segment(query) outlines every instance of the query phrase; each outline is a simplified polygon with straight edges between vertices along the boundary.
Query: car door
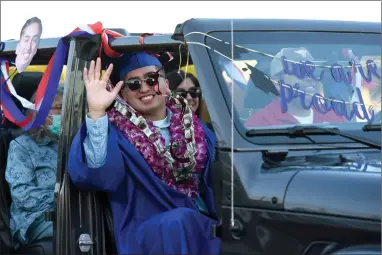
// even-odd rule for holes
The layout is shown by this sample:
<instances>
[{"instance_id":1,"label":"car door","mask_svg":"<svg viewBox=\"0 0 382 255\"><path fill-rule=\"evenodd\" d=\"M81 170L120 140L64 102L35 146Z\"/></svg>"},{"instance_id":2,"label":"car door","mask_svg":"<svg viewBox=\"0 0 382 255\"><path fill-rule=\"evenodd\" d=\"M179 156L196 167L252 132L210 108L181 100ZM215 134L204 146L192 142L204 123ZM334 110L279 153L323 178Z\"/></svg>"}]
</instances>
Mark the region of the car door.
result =
<instances>
[{"instance_id":1,"label":"car door","mask_svg":"<svg viewBox=\"0 0 382 255\"><path fill-rule=\"evenodd\" d=\"M345 173L334 166L326 165L330 157L337 159L339 155L351 154L363 149L380 166L380 161L376 158L380 150L347 139L340 136L324 135L317 135L310 137L297 136L292 138L282 134L283 129L288 126L286 120L284 126L280 126L281 134L271 130L259 132L254 128L253 135L244 124L249 117L269 104L277 95L273 83L269 83L272 59L280 49L306 43L324 56L335 50L337 55L341 54L341 47L346 48L350 44L366 55L376 55L376 38L381 35L377 24L367 23L325 21L327 22L287 20L267 20L191 19L178 26L173 37L186 42L195 67L218 140L214 180L222 185L216 192L216 203L220 210L222 225L222 254L325 254L348 245L369 244L377 244L380 233L380 217L375 213L380 203L380 173L356 173L352 170ZM362 132L362 127L352 131L349 123L349 131L373 141L380 141L380 132ZM359 207L358 203L351 199L356 196L361 196L365 206ZM274 115L276 111L281 112L280 107L263 115L263 119ZM364 34L349 41L344 39L355 35L354 30ZM355 181L361 190L353 188L354 193L347 192ZM324 197L337 197L338 204ZM308 164L306 168L300 167L298 161ZM246 75L247 71L256 72L254 76ZM283 162L280 167L272 167L273 163L277 166L278 162ZM328 79L333 79L329 70ZM327 58L316 60L331 61ZM339 85L329 87L338 89ZM310 160L316 160L313 164Z\"/></svg>"}]
</instances>

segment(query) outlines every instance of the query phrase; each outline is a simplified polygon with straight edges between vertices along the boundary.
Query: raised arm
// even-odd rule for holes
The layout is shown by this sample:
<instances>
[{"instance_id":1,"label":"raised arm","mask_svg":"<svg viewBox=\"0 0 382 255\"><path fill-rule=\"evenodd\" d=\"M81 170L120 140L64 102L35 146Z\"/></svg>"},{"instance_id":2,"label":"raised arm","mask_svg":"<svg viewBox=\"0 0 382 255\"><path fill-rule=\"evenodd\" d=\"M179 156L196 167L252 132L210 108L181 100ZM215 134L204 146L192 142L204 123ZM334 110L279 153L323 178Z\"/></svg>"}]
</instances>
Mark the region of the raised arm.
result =
<instances>
[{"instance_id":1,"label":"raised arm","mask_svg":"<svg viewBox=\"0 0 382 255\"><path fill-rule=\"evenodd\" d=\"M107 152L108 132L108 119L106 114L95 121L86 116L85 122L87 130L87 135L85 139L83 144L88 166L92 168L102 167L105 164Z\"/></svg>"},{"instance_id":2,"label":"raised arm","mask_svg":"<svg viewBox=\"0 0 382 255\"><path fill-rule=\"evenodd\" d=\"M106 88L106 86L113 68L111 64L101 79L101 62L98 57L96 65L92 60L88 73L86 67L84 70L84 83L86 88L89 111L84 124L81 127L73 141L70 152L68 166L69 174L74 184L81 188L89 190L93 190L112 191L116 190L124 178L125 172L125 168L121 152L118 143L118 139L116 131L110 128L106 113L106 109L115 99L123 84L120 81L110 93Z\"/></svg>"}]
</instances>

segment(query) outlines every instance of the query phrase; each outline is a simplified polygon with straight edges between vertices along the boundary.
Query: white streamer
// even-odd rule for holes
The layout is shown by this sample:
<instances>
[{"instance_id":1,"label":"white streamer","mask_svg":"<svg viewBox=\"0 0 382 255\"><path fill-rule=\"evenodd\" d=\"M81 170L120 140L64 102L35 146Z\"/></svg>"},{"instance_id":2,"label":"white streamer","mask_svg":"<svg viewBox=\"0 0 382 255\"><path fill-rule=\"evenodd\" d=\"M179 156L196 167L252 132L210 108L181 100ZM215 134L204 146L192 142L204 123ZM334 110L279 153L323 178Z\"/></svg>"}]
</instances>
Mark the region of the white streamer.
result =
<instances>
[{"instance_id":1,"label":"white streamer","mask_svg":"<svg viewBox=\"0 0 382 255\"><path fill-rule=\"evenodd\" d=\"M26 99L18 95L7 73L6 68L6 67L4 60L1 64L1 70L3 74L4 79L5 79L9 90L12 95L20 101L23 107L30 109L35 109L35 104L32 103Z\"/></svg>"}]
</instances>

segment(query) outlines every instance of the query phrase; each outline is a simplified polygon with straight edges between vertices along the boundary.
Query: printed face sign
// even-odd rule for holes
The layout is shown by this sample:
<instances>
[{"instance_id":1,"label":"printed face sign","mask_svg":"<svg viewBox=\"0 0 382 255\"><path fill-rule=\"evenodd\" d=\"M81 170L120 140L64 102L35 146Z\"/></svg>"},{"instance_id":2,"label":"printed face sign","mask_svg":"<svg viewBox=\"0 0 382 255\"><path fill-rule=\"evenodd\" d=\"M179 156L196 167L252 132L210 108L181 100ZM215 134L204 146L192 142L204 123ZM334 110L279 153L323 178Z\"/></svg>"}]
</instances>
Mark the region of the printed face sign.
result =
<instances>
[{"instance_id":1,"label":"printed face sign","mask_svg":"<svg viewBox=\"0 0 382 255\"><path fill-rule=\"evenodd\" d=\"M22 72L28 67L36 53L38 48L42 32L42 24L40 19L36 17L28 19L22 28L20 32L20 36L19 41L16 48L16 57L15 64L18 71L20 73Z\"/></svg>"}]
</instances>

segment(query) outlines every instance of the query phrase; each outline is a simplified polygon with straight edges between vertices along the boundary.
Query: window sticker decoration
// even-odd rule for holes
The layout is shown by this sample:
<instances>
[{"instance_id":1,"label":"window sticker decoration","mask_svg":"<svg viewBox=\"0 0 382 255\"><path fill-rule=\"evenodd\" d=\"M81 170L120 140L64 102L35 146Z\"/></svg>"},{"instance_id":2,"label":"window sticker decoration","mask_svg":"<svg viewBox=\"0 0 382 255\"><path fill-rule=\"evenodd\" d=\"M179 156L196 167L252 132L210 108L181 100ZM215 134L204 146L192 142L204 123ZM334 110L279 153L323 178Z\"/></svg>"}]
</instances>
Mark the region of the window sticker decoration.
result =
<instances>
[{"instance_id":1,"label":"window sticker decoration","mask_svg":"<svg viewBox=\"0 0 382 255\"><path fill-rule=\"evenodd\" d=\"M380 81L381 77L377 62L371 58L366 60L361 64L354 55L351 49L343 49L343 55L346 55L349 64L341 65L337 63L330 65L322 65L317 63L326 61L318 61L313 59L307 49L303 48L295 48L293 54L300 55L303 60L297 61L285 56L280 52L276 56L263 52L236 44L233 45L235 55L233 60L228 55L232 48L231 43L198 31L185 34L186 39L191 35L201 35L219 42L213 48L205 44L186 40L186 44L194 44L202 46L230 61L234 62L241 58L241 54L254 53L274 59L279 60L279 73L271 71L269 76L257 68L247 64L247 68L242 69L245 72L251 72L250 77L255 86L267 94L271 93L280 97L280 103L281 109L284 113L288 111L288 105L292 102L299 101L302 108L308 110L314 108L319 112L323 114L333 112L338 116L343 117L348 120L365 121L372 123L374 120L374 106L366 104L363 97L363 89L359 86L372 82L373 76ZM319 89L315 90L307 89L297 82L289 84L282 78L282 74L293 76L301 80L320 82L328 75L337 83L342 83L349 86L353 86L352 96L348 100L344 100L332 97L325 97ZM221 65L223 71L225 65ZM379 93L373 93L373 97ZM238 75L229 78L233 79Z\"/></svg>"}]
</instances>

